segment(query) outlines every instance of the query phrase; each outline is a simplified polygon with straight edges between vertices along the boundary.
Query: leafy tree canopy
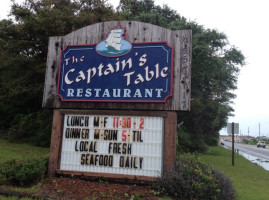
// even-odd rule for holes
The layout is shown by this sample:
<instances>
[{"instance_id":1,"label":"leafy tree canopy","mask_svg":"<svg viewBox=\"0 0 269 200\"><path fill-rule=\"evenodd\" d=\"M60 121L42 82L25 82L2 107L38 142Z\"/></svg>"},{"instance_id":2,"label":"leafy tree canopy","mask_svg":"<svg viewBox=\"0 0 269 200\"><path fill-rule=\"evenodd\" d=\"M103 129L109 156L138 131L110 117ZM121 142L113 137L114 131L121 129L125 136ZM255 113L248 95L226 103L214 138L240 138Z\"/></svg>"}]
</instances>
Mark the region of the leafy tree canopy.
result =
<instances>
[{"instance_id":1,"label":"leafy tree canopy","mask_svg":"<svg viewBox=\"0 0 269 200\"><path fill-rule=\"evenodd\" d=\"M113 10L112 6L105 1L93 0L69 1L71 0L27 0L21 5L13 3L10 13L11 19L0 21L0 87L0 123L1 133L13 137L18 140L30 141L38 145L49 145L52 119L52 113L48 110L42 110L41 107L43 93L46 61L47 56L48 40L50 36L65 35L75 30L93 23L112 20L122 20L121 16Z\"/></svg>"},{"instance_id":2,"label":"leafy tree canopy","mask_svg":"<svg viewBox=\"0 0 269 200\"><path fill-rule=\"evenodd\" d=\"M184 122L179 135L179 141L181 149L187 151L202 151L206 149L206 144L217 144L220 129L226 125L228 117L231 115L233 110L231 106L232 101L235 97L233 92L236 88L238 74L240 70L239 67L244 65L244 57L240 50L230 44L226 35L215 30L206 29L202 26L192 21L188 21L166 5L162 7L154 5L154 1L150 0L143 1L137 0L121 0L118 9L128 19L133 19L140 21L154 24L174 30L191 29L193 34L192 43L192 56L191 99L191 112L178 112L178 118L179 122Z\"/></svg>"},{"instance_id":3,"label":"leafy tree canopy","mask_svg":"<svg viewBox=\"0 0 269 200\"><path fill-rule=\"evenodd\" d=\"M235 96L233 92L236 88L239 67L244 65L244 56L239 50L230 44L226 35L215 30L207 29L193 21L188 21L166 5L160 6L155 5L153 0L121 0L116 12L106 0L26 0L22 5L14 3L10 12L11 20L0 20L0 113L1 111L0 122L1 133L30 141L38 145L49 145L51 118L51 111L41 109L41 104L43 91L45 66L46 61L48 40L49 36L64 35L85 26L103 21L120 20L135 20L150 23L174 30L187 29L192 29L193 36L192 45L192 86L191 91L192 99L190 112L178 112L179 122L183 121L179 136L180 148L186 151L204 150L207 144L216 144L219 130L226 125L228 116L233 112L231 104Z\"/></svg>"}]
</instances>

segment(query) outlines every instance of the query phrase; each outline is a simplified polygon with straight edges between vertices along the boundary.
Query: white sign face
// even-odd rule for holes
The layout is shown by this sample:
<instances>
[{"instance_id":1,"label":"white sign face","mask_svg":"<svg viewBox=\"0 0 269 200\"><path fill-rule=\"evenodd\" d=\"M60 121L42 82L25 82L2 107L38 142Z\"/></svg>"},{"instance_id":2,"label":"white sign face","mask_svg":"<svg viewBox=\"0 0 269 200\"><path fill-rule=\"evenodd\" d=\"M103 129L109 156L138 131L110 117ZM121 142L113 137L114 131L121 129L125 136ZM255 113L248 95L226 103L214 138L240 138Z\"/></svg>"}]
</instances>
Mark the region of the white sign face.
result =
<instances>
[{"instance_id":1,"label":"white sign face","mask_svg":"<svg viewBox=\"0 0 269 200\"><path fill-rule=\"evenodd\" d=\"M234 134L239 134L239 123L234 123ZM227 123L227 132L228 134L232 134L232 123Z\"/></svg>"},{"instance_id":2,"label":"white sign face","mask_svg":"<svg viewBox=\"0 0 269 200\"><path fill-rule=\"evenodd\" d=\"M118 116L96 115L73 115L65 115L64 122L60 168L60 170L88 172L133 175L156 177L161 176L162 172L163 154L163 132L164 122L162 117Z\"/></svg>"}]
</instances>

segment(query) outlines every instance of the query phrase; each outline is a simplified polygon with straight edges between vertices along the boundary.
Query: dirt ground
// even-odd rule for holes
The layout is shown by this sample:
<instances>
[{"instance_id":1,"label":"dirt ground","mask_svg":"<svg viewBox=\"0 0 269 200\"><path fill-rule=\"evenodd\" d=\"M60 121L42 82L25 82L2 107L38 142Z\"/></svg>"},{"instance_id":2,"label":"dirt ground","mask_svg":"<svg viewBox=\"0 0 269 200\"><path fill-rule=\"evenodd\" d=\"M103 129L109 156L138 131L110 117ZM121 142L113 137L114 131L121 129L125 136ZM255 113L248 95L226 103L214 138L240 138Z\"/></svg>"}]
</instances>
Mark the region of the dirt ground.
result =
<instances>
[{"instance_id":1,"label":"dirt ground","mask_svg":"<svg viewBox=\"0 0 269 200\"><path fill-rule=\"evenodd\" d=\"M156 193L158 192L152 190L149 185L122 184L116 183L109 183L104 180L94 181L84 180L69 178L52 178L45 181L42 185L39 191L36 195L40 197L41 196L47 199L61 199L66 200L64 199L73 200L97 200L102 199L111 200L140 200L138 199L153 200L158 199L162 196Z\"/></svg>"}]
</instances>

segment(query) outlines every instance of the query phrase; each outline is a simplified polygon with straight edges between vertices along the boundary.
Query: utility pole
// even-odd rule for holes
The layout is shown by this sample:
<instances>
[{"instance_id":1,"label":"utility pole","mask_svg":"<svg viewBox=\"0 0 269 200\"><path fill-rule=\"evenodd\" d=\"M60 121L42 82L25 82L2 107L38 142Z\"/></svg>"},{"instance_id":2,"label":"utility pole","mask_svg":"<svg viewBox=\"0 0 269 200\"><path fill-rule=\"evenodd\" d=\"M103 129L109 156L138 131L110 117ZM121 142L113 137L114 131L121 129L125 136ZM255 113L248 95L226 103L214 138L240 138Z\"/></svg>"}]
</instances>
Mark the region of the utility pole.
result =
<instances>
[{"instance_id":1,"label":"utility pole","mask_svg":"<svg viewBox=\"0 0 269 200\"><path fill-rule=\"evenodd\" d=\"M249 135L249 126L248 128L248 137Z\"/></svg>"},{"instance_id":2,"label":"utility pole","mask_svg":"<svg viewBox=\"0 0 269 200\"><path fill-rule=\"evenodd\" d=\"M260 122L259 124L259 139L260 137Z\"/></svg>"},{"instance_id":3,"label":"utility pole","mask_svg":"<svg viewBox=\"0 0 269 200\"><path fill-rule=\"evenodd\" d=\"M234 166L234 121L232 124L232 166Z\"/></svg>"}]
</instances>

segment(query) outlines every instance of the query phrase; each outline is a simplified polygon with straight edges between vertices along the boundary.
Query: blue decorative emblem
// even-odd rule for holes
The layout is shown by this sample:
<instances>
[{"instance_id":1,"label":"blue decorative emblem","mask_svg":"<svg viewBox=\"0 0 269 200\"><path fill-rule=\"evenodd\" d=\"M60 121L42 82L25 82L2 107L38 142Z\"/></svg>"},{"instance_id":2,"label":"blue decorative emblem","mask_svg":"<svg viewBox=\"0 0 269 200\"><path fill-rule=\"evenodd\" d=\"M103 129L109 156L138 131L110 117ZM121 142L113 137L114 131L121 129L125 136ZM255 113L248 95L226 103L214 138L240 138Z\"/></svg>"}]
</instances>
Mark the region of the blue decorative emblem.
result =
<instances>
[{"instance_id":1,"label":"blue decorative emblem","mask_svg":"<svg viewBox=\"0 0 269 200\"><path fill-rule=\"evenodd\" d=\"M113 57L121 56L128 53L132 48L132 44L124 38L125 33L125 29L119 26L116 28L112 29L105 40L98 43L96 47L96 51L100 54L104 56L108 56Z\"/></svg>"},{"instance_id":2,"label":"blue decorative emblem","mask_svg":"<svg viewBox=\"0 0 269 200\"><path fill-rule=\"evenodd\" d=\"M83 101L106 102L165 102L168 98L172 96L173 74L173 48L166 44L167 42L131 43L125 39L125 29L119 26L110 31L106 39L97 44L91 45L69 45L62 51L61 58L61 64L59 70L58 89L58 93L62 101Z\"/></svg>"}]
</instances>

